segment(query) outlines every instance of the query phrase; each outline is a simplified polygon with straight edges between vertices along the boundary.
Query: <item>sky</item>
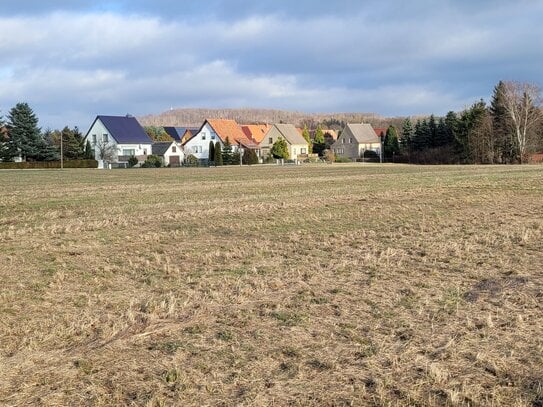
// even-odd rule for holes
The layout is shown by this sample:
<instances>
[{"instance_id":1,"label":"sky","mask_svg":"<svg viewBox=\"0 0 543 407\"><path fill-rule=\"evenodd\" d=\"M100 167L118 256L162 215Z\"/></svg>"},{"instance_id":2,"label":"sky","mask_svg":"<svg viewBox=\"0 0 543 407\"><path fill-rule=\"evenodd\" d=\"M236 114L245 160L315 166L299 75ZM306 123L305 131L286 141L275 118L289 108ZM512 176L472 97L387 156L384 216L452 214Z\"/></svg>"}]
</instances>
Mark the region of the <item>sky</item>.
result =
<instances>
[{"instance_id":1,"label":"sky","mask_svg":"<svg viewBox=\"0 0 543 407\"><path fill-rule=\"evenodd\" d=\"M182 107L227 108L247 107L281 109L308 112L372 112L386 117L428 114L444 115L449 110L459 111L481 98L488 101L498 80L528 81L543 85L543 0L409 0L287 0L109 0L0 0L0 115L5 115L17 102L28 102L37 115L42 128L78 127L86 132L97 114L146 115Z\"/></svg>"}]
</instances>

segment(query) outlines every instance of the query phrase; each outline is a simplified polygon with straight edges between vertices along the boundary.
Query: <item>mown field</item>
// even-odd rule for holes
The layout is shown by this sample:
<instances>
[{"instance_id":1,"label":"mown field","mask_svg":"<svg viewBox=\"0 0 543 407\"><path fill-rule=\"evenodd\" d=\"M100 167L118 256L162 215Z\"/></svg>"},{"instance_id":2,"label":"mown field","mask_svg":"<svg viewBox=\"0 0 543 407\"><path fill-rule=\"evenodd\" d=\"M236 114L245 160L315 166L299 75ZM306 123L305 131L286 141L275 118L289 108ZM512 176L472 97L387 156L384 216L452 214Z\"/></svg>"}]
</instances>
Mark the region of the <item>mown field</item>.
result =
<instances>
[{"instance_id":1,"label":"mown field","mask_svg":"<svg viewBox=\"0 0 543 407\"><path fill-rule=\"evenodd\" d=\"M293 167L184 169L0 171L0 405L95 406L366 406L543 406L543 166L500 166L432 167L335 164Z\"/></svg>"}]
</instances>

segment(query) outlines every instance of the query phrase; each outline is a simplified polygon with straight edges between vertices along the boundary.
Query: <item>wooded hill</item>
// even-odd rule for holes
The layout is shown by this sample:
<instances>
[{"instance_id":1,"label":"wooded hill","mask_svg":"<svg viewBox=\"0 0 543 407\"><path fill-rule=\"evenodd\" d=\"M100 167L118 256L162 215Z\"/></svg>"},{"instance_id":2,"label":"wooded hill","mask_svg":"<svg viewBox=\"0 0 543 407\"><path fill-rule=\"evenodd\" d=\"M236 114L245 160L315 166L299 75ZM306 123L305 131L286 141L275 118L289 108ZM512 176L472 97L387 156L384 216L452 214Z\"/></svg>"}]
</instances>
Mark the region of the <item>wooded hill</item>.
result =
<instances>
[{"instance_id":1,"label":"wooded hill","mask_svg":"<svg viewBox=\"0 0 543 407\"><path fill-rule=\"evenodd\" d=\"M274 123L291 123L301 127L305 124L310 128L315 128L318 123L327 123L331 127L341 128L344 123L366 122L371 124L375 127L387 127L391 125L401 128L404 117L387 118L373 113L309 113L269 109L253 109L247 108L233 109L182 108L184 109L174 109L158 114L138 117L139 122L145 126L181 126L197 127L201 125L205 119L210 118L234 119L241 124Z\"/></svg>"}]
</instances>

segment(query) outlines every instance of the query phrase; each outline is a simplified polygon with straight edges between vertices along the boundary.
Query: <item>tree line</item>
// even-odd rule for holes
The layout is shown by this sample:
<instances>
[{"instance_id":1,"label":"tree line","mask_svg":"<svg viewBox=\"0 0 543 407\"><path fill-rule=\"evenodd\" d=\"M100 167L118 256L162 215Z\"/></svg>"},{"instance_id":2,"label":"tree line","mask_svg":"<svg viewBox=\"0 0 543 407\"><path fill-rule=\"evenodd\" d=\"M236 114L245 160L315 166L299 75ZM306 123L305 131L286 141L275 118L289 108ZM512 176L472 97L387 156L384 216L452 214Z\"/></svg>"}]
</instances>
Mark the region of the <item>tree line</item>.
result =
<instances>
[{"instance_id":1,"label":"tree line","mask_svg":"<svg viewBox=\"0 0 543 407\"><path fill-rule=\"evenodd\" d=\"M8 113L6 119L0 116L0 162L12 162L19 157L24 161L56 161L60 159L61 139L62 141L63 158L67 160L94 159L94 152L89 141L85 142L85 138L77 127L72 128L66 127L61 130L52 130L48 129L42 132L38 125L38 119L36 115L27 103L17 103Z\"/></svg>"},{"instance_id":2,"label":"tree line","mask_svg":"<svg viewBox=\"0 0 543 407\"><path fill-rule=\"evenodd\" d=\"M401 133L400 157L412 163L444 163L505 164L526 162L531 154L543 148L543 118L541 94L540 88L533 84L509 81L500 81L495 87L489 106L481 99L460 113L450 112L444 117L436 117L432 115L413 124L409 118L404 120Z\"/></svg>"}]
</instances>

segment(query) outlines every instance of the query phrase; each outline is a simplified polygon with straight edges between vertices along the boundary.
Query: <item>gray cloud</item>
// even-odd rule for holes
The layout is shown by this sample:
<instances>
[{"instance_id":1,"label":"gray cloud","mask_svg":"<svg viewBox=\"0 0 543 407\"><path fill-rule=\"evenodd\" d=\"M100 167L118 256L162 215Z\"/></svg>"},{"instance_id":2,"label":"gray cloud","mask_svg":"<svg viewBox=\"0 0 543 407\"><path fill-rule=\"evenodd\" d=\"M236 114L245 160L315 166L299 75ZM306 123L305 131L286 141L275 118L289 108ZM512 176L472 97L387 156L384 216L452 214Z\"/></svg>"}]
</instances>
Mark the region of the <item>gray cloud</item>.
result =
<instances>
[{"instance_id":1,"label":"gray cloud","mask_svg":"<svg viewBox=\"0 0 543 407\"><path fill-rule=\"evenodd\" d=\"M288 6L286 1L247 2L241 1L182 2L137 0L96 3L92 7L81 1L21 2L18 8L0 4L0 54L3 62L0 71L0 107L5 111L18 101L28 101L38 113L43 126L78 125L84 129L96 114L143 114L163 111L171 106L248 107L267 107L314 111L370 111L390 115L429 113L443 114L450 109L460 109L481 97L487 97L499 79L539 80L543 57L539 41L543 33L538 17L543 11L543 1L520 1L513 5L506 1L483 2L443 1L438 9L430 1L399 2L356 1L322 2L304 0Z\"/></svg>"}]
</instances>

